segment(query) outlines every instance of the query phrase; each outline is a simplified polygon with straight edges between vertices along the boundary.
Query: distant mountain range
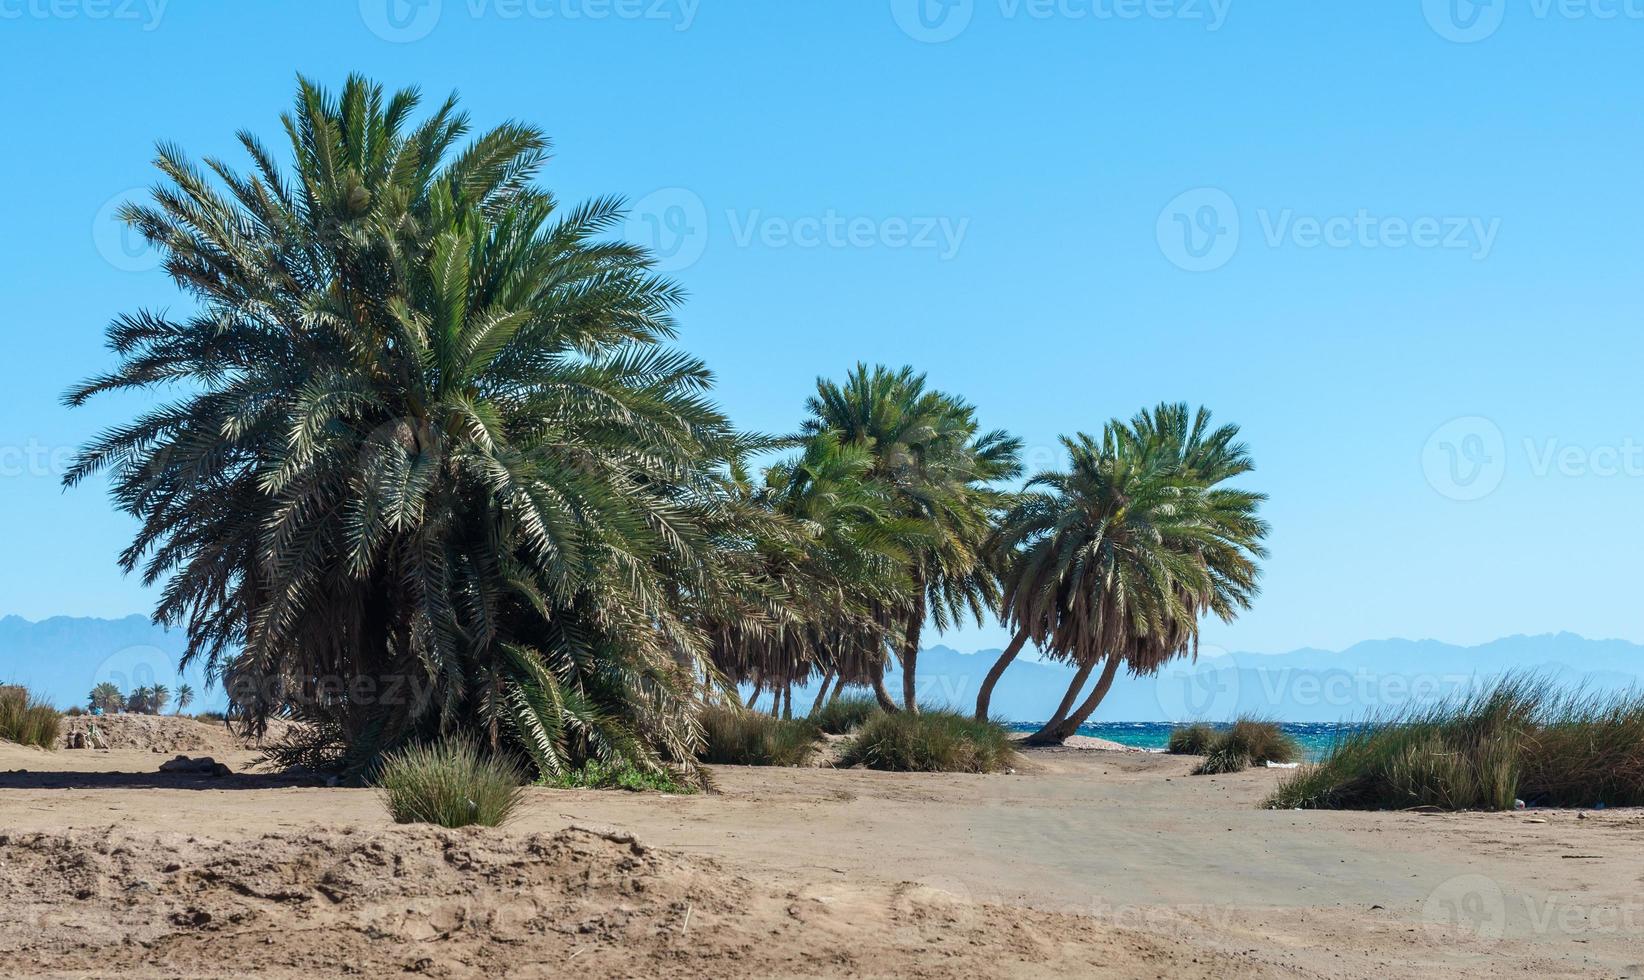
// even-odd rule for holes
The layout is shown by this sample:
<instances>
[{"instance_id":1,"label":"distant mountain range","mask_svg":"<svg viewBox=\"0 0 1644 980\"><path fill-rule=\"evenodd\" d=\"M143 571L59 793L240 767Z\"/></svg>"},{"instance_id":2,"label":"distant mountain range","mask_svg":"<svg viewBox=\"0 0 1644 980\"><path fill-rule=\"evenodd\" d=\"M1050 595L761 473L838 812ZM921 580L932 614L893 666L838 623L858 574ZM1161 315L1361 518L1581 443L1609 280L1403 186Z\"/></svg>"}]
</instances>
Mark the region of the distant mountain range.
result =
<instances>
[{"instance_id":1,"label":"distant mountain range","mask_svg":"<svg viewBox=\"0 0 1644 980\"><path fill-rule=\"evenodd\" d=\"M1563 632L1555 635L1510 637L1470 648L1429 641L1384 640L1361 643L1341 652L1306 649L1275 655L1235 653L1175 664L1155 678L1121 677L1093 720L1151 722L1201 719L1219 721L1248 713L1296 723L1354 720L1415 701L1427 701L1485 683L1507 671L1534 672L1561 684L1602 691L1644 687L1644 646L1617 640L1592 640ZM12 615L0 619L0 683L21 683L62 707L83 703L92 686L108 679L127 691L138 685L190 683L199 694L194 710L220 709L227 701L220 688L209 690L198 667L179 675L176 663L185 645L180 633L164 630L136 615L116 620L56 617L34 623ZM998 716L1013 721L1039 721L1054 708L1073 673L1069 667L1024 658L1011 666L996 690L991 707ZM941 645L920 653L919 681L922 701L969 708L998 650L965 654ZM810 692L795 691L795 708L809 708ZM886 682L899 695L900 679L893 669Z\"/></svg>"}]
</instances>

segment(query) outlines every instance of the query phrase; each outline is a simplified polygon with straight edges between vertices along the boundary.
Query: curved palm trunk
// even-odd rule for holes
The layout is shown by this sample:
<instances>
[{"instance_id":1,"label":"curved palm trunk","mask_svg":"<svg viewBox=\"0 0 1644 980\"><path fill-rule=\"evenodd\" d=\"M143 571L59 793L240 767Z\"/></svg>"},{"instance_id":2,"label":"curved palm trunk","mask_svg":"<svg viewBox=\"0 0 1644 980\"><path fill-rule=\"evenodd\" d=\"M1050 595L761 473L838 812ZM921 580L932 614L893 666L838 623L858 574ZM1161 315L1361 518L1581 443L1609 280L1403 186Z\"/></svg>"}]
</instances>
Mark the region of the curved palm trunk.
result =
<instances>
[{"instance_id":1,"label":"curved palm trunk","mask_svg":"<svg viewBox=\"0 0 1644 980\"><path fill-rule=\"evenodd\" d=\"M911 713L918 714L916 669L923 627L927 611L923 578L919 576L916 580L918 593L909 616L903 647L900 656L902 670L903 708Z\"/></svg>"},{"instance_id":2,"label":"curved palm trunk","mask_svg":"<svg viewBox=\"0 0 1644 980\"><path fill-rule=\"evenodd\" d=\"M1116 655L1110 655L1098 682L1084 702L1072 713L1053 725L1048 725L1030 740L1033 744L1062 744L1078 730L1105 698L1111 688L1122 658Z\"/></svg>"},{"instance_id":3,"label":"curved palm trunk","mask_svg":"<svg viewBox=\"0 0 1644 980\"><path fill-rule=\"evenodd\" d=\"M881 709L887 713L896 713L901 710L886 688L884 678L884 665L882 661L873 670L871 677L871 687L875 697Z\"/></svg>"},{"instance_id":4,"label":"curved palm trunk","mask_svg":"<svg viewBox=\"0 0 1644 980\"><path fill-rule=\"evenodd\" d=\"M1055 733L1059 741L1063 741L1077 733L1079 727L1091 716L1107 695L1114 681L1121 657L1111 655L1100 679L1088 698L1062 724Z\"/></svg>"},{"instance_id":5,"label":"curved palm trunk","mask_svg":"<svg viewBox=\"0 0 1644 980\"><path fill-rule=\"evenodd\" d=\"M986 675L980 689L976 704L975 717L977 721L987 721L991 697L994 688L1006 670L1023 648L1028 638L1028 631L1024 628L1018 632Z\"/></svg>"},{"instance_id":6,"label":"curved palm trunk","mask_svg":"<svg viewBox=\"0 0 1644 980\"><path fill-rule=\"evenodd\" d=\"M1027 745L1061 744L1054 740L1053 733L1060 727L1073 707L1088 677L1094 668L1096 661L1090 661L1081 665L1072 680L1060 703L1051 717L1040 730L1026 740Z\"/></svg>"},{"instance_id":7,"label":"curved palm trunk","mask_svg":"<svg viewBox=\"0 0 1644 980\"><path fill-rule=\"evenodd\" d=\"M833 683L835 676L834 672L830 671L824 674L821 687L810 711L810 715L814 716L827 701L830 687Z\"/></svg>"}]
</instances>

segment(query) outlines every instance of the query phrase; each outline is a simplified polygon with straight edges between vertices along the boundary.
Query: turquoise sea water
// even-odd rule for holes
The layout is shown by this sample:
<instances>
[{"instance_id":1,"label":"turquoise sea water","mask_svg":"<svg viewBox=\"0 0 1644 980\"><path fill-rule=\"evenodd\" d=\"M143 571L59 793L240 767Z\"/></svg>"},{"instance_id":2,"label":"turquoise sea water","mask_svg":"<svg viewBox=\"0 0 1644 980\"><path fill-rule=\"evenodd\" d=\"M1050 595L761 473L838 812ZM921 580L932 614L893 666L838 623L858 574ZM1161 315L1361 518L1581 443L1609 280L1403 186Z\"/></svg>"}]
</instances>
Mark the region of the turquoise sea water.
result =
<instances>
[{"instance_id":1,"label":"turquoise sea water","mask_svg":"<svg viewBox=\"0 0 1644 980\"><path fill-rule=\"evenodd\" d=\"M1151 750L1164 750L1174 725L1167 723L1120 723L1088 723L1080 727L1078 734L1105 739L1136 748ZM1330 723L1283 723L1280 727L1298 741L1310 760L1319 758L1339 734L1359 726L1350 724ZM1008 726L1013 731L1037 731L1039 724L1013 723Z\"/></svg>"}]
</instances>

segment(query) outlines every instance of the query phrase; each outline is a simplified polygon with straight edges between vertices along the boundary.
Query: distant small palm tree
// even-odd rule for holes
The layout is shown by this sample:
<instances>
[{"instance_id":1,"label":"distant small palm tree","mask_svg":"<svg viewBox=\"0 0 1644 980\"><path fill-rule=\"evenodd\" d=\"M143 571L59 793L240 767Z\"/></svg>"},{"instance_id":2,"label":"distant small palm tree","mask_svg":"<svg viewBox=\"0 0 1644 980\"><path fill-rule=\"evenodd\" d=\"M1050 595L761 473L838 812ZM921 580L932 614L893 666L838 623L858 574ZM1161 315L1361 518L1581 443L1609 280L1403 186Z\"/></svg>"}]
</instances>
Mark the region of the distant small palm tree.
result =
<instances>
[{"instance_id":1,"label":"distant small palm tree","mask_svg":"<svg viewBox=\"0 0 1644 980\"><path fill-rule=\"evenodd\" d=\"M149 713L149 706L152 695L151 688L144 686L138 686L126 697L125 709L128 713L139 714Z\"/></svg>"},{"instance_id":2,"label":"distant small palm tree","mask_svg":"<svg viewBox=\"0 0 1644 980\"><path fill-rule=\"evenodd\" d=\"M156 684L151 690L148 710L148 714L160 714L170 699L171 693L168 687Z\"/></svg>"},{"instance_id":3,"label":"distant small palm tree","mask_svg":"<svg viewBox=\"0 0 1644 980\"><path fill-rule=\"evenodd\" d=\"M176 693L176 713L180 714L194 702L194 692L191 686L187 684L181 684Z\"/></svg>"},{"instance_id":4,"label":"distant small palm tree","mask_svg":"<svg viewBox=\"0 0 1644 980\"><path fill-rule=\"evenodd\" d=\"M89 708L111 714L122 710L125 704L125 699L117 686L110 682L103 682L98 684L91 690L88 700Z\"/></svg>"}]
</instances>

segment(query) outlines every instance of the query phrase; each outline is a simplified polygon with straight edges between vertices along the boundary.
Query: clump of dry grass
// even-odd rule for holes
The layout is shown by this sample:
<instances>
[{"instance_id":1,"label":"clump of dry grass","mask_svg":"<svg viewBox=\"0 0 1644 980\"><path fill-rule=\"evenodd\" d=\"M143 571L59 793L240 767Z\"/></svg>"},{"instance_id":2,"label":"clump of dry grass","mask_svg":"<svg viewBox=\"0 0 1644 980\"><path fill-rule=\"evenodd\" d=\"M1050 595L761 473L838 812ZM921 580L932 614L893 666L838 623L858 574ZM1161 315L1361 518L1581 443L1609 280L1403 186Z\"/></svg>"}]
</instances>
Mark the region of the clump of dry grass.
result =
<instances>
[{"instance_id":1,"label":"clump of dry grass","mask_svg":"<svg viewBox=\"0 0 1644 980\"><path fill-rule=\"evenodd\" d=\"M1518 799L1544 806L1644 805L1644 692L1607 695L1556 691L1542 679L1511 675L1485 690L1431 706L1409 709L1361 726L1338 740L1322 760L1285 781L1267 803L1278 808L1391 809L1431 806L1449 810L1510 810Z\"/></svg>"},{"instance_id":2,"label":"clump of dry grass","mask_svg":"<svg viewBox=\"0 0 1644 980\"><path fill-rule=\"evenodd\" d=\"M496 827L506 821L523 797L523 773L515 764L495 755L482 753L474 742L464 739L449 739L439 742L408 747L385 757L375 782L395 823L426 823L451 828L473 825Z\"/></svg>"},{"instance_id":3,"label":"clump of dry grass","mask_svg":"<svg viewBox=\"0 0 1644 980\"><path fill-rule=\"evenodd\" d=\"M0 740L54 750L58 738L62 715L50 705L36 700L21 686L0 686Z\"/></svg>"},{"instance_id":4,"label":"clump of dry grass","mask_svg":"<svg viewBox=\"0 0 1644 980\"><path fill-rule=\"evenodd\" d=\"M807 764L818 749L821 741L821 729L810 719L783 719L743 708L715 706L704 710L700 719L706 742L698 757L706 763L753 766L802 766Z\"/></svg>"},{"instance_id":5,"label":"clump of dry grass","mask_svg":"<svg viewBox=\"0 0 1644 980\"><path fill-rule=\"evenodd\" d=\"M1296 760L1302 754L1299 745L1274 722L1242 717L1226 731L1217 734L1203 750L1205 760L1194 770L1195 774L1215 774L1239 772L1253 765L1263 765L1268 762L1287 763Z\"/></svg>"},{"instance_id":6,"label":"clump of dry grass","mask_svg":"<svg viewBox=\"0 0 1644 980\"><path fill-rule=\"evenodd\" d=\"M808 718L827 734L840 735L850 734L858 729L870 719L883 711L872 696L849 696L829 701Z\"/></svg>"},{"instance_id":7,"label":"clump of dry grass","mask_svg":"<svg viewBox=\"0 0 1644 980\"><path fill-rule=\"evenodd\" d=\"M1220 735L1213 726L1202 722L1183 726L1179 725L1172 729L1167 745L1167 753L1175 755L1204 755Z\"/></svg>"},{"instance_id":8,"label":"clump of dry grass","mask_svg":"<svg viewBox=\"0 0 1644 980\"><path fill-rule=\"evenodd\" d=\"M841 766L862 765L872 769L907 772L943 772L988 773L1006 769L1016 756L1009 734L1001 725L991 721L979 722L967 714L946 710L926 710L918 714L903 712L876 715L867 720L849 744Z\"/></svg>"}]
</instances>

